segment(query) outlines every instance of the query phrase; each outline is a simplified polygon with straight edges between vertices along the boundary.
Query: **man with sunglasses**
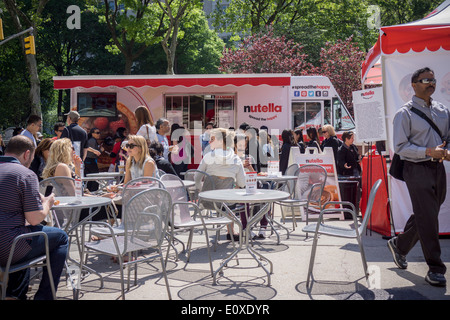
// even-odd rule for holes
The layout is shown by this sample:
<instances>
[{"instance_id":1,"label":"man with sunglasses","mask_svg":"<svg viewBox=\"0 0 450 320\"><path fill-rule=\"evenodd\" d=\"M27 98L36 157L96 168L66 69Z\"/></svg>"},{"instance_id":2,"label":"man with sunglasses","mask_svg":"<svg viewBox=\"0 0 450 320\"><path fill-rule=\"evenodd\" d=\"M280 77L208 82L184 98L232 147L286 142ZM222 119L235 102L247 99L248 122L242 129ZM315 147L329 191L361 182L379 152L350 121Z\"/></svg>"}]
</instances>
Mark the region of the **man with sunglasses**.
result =
<instances>
[{"instance_id":1,"label":"man with sunglasses","mask_svg":"<svg viewBox=\"0 0 450 320\"><path fill-rule=\"evenodd\" d=\"M429 68L423 68L414 72L411 79L412 86L415 93L411 100L398 110L393 120L393 129L394 151L405 161L403 175L411 200L413 212L406 224L402 233L388 241L388 246L399 269L407 269L406 255L420 239L423 253L429 269L425 279L430 284L436 286L446 286L446 281L445 277L446 267L441 258L441 252L439 240L439 224L438 220L439 210L446 197L446 172L442 162L450 159L450 155L447 150L450 139L450 112L444 105L432 99L431 95L435 92L436 82L434 71ZM434 129L427 121L418 114L412 108L418 109L436 125L438 130Z\"/></svg>"}]
</instances>

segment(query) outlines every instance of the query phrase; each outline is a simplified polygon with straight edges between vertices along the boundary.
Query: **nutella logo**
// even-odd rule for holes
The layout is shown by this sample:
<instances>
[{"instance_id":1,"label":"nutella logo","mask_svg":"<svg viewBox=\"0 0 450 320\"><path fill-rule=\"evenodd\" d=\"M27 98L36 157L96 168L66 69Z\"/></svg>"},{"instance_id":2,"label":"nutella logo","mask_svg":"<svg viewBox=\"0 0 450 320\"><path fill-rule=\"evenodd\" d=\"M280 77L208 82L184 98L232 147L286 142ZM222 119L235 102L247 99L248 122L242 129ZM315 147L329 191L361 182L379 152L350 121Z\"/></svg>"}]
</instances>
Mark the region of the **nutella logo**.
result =
<instances>
[{"instance_id":1,"label":"nutella logo","mask_svg":"<svg viewBox=\"0 0 450 320\"><path fill-rule=\"evenodd\" d=\"M270 103L267 105L263 105L259 104L254 106L248 106L250 105L244 106L244 112L251 113L257 112L261 113L274 112L282 112L282 106L280 105L275 105L274 103Z\"/></svg>"},{"instance_id":2,"label":"nutella logo","mask_svg":"<svg viewBox=\"0 0 450 320\"><path fill-rule=\"evenodd\" d=\"M306 159L306 163L313 163L311 164L319 163L323 163L323 160L321 159Z\"/></svg>"},{"instance_id":3,"label":"nutella logo","mask_svg":"<svg viewBox=\"0 0 450 320\"><path fill-rule=\"evenodd\" d=\"M361 93L361 95L363 98L364 99L371 99L374 95L374 90L373 92L372 90L367 92Z\"/></svg>"}]
</instances>

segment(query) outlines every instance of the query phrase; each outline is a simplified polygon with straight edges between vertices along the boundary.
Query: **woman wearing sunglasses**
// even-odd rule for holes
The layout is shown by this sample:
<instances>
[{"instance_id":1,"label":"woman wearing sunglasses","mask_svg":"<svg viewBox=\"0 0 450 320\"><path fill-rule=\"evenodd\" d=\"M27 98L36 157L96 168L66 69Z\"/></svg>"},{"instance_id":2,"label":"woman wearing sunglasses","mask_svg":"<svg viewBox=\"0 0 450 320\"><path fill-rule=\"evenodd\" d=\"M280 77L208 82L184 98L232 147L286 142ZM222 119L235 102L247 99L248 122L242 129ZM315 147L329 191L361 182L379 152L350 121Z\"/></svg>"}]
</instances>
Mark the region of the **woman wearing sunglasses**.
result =
<instances>
[{"instance_id":1,"label":"woman wearing sunglasses","mask_svg":"<svg viewBox=\"0 0 450 320\"><path fill-rule=\"evenodd\" d=\"M136 135L128 135L128 141L126 147L128 155L128 159L126 163L126 171L124 181L124 185L131 180L141 177L150 177L154 176L156 170L156 166L155 162L150 156L146 139L144 137Z\"/></svg>"}]
</instances>

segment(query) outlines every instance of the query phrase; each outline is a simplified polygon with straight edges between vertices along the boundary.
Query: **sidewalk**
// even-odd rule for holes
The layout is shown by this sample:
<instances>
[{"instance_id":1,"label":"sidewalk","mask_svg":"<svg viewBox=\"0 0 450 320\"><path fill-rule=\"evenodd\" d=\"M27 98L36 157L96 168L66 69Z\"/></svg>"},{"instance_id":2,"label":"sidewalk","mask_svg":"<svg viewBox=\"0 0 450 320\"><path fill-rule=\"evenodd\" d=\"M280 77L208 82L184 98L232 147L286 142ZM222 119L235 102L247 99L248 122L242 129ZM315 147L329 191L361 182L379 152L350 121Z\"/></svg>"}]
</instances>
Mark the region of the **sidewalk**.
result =
<instances>
[{"instance_id":1,"label":"sidewalk","mask_svg":"<svg viewBox=\"0 0 450 320\"><path fill-rule=\"evenodd\" d=\"M408 256L408 267L405 271L397 268L382 236L370 230L362 237L369 268L373 274L371 281L373 288L369 290L363 271L361 259L356 241L323 236L319 239L313 275L315 280L311 288L306 289L306 280L309 263L312 237L307 238L301 230L305 222L298 222L296 229L292 231L292 223L289 218L284 225L291 231L288 239L284 230L280 230L282 243L277 244L275 234L263 240L254 241L254 248L273 262L273 273L271 277L271 285L267 287L267 277L262 268L256 266L256 262L246 253L239 255L239 267L234 260L224 270L224 274L218 277L217 285L213 285L209 268L208 257L203 234L195 234L191 261L185 270L185 255L181 253L179 261L169 260L167 270L172 300L237 300L241 301L262 300L450 300L449 286L442 288L430 286L424 279L428 269L419 243ZM79 300L120 300L120 276L117 263L104 256L92 256L87 265L104 275L104 287L100 288L99 278L92 273L82 281ZM126 295L126 300L168 300L164 281L157 269L161 264L156 260L152 265L139 264L137 285L130 288ZM225 240L225 235L223 231L216 252L211 249L214 269L218 267L220 263L232 250L231 242ZM68 287L66 282L62 279L57 294L59 300L73 300L72 292ZM441 238L442 260L450 267L450 238ZM344 226L353 225L350 220L341 221L334 219L328 222ZM182 234L179 238L183 241L187 240L187 234ZM280 212L276 210L275 219L280 221ZM38 287L35 283L33 291ZM181 244L177 248L181 250Z\"/></svg>"}]
</instances>

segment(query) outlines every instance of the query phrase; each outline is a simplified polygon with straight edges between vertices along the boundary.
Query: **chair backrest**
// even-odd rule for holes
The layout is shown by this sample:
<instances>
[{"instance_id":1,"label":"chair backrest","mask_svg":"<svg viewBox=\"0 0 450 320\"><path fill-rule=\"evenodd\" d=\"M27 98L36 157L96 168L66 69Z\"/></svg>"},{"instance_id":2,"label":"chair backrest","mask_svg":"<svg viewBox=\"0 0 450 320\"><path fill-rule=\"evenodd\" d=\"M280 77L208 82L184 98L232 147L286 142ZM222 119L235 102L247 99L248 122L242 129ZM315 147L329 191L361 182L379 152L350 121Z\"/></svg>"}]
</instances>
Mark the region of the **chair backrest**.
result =
<instances>
[{"instance_id":1,"label":"chair backrest","mask_svg":"<svg viewBox=\"0 0 450 320\"><path fill-rule=\"evenodd\" d=\"M56 197L63 196L75 196L75 179L68 177L51 177L43 180L39 182L39 189L40 193L44 195L47 187L52 186L53 188L52 193L54 193ZM79 216L82 210L78 209L58 210L54 209L53 211L54 215L48 215L45 220L48 224L52 226L56 226L66 230L72 225L78 222ZM68 217L72 217L70 225L68 222ZM56 220L52 220L54 216Z\"/></svg>"},{"instance_id":2,"label":"chair backrest","mask_svg":"<svg viewBox=\"0 0 450 320\"><path fill-rule=\"evenodd\" d=\"M189 200L187 191L182 181L179 177L172 174L166 174L161 177L161 181L164 185L166 190L168 191L171 196L172 201L173 205L172 211L173 211L169 221L173 221L175 226L178 224L187 222L191 220L191 214L187 205L179 204L174 203L187 203Z\"/></svg>"},{"instance_id":3,"label":"chair backrest","mask_svg":"<svg viewBox=\"0 0 450 320\"><path fill-rule=\"evenodd\" d=\"M287 176L294 176L298 175L299 165L297 164L292 164L286 169L285 174ZM282 189L291 194L293 194L295 189L295 180L289 180L283 185Z\"/></svg>"},{"instance_id":4,"label":"chair backrest","mask_svg":"<svg viewBox=\"0 0 450 320\"><path fill-rule=\"evenodd\" d=\"M122 191L122 205L124 205L135 195L147 189L160 188L164 189L164 185L159 179L152 177L141 177L129 181L124 187Z\"/></svg>"},{"instance_id":5,"label":"chair backrest","mask_svg":"<svg viewBox=\"0 0 450 320\"><path fill-rule=\"evenodd\" d=\"M165 174L166 174L165 171L164 171L161 169L157 169L155 172L155 177L159 179L159 178Z\"/></svg>"},{"instance_id":6,"label":"chair backrest","mask_svg":"<svg viewBox=\"0 0 450 320\"><path fill-rule=\"evenodd\" d=\"M369 197L364 215L363 220L359 228L358 227L359 235L363 233L367 225L369 219L372 212L373 204L377 193L382 181L383 180L379 179L374 183L370 192Z\"/></svg>"},{"instance_id":7,"label":"chair backrest","mask_svg":"<svg viewBox=\"0 0 450 320\"><path fill-rule=\"evenodd\" d=\"M196 175L201 177L199 184L196 184L196 188L190 188L190 200L193 201L197 202L198 200L198 194L202 189L203 191L203 185L205 184L205 180L208 185L213 185L212 179L210 175L207 173L203 171L196 169L190 169L185 172L184 179L187 180L191 181L195 181L195 179Z\"/></svg>"},{"instance_id":8,"label":"chair backrest","mask_svg":"<svg viewBox=\"0 0 450 320\"><path fill-rule=\"evenodd\" d=\"M153 188L142 191L135 195L124 205L122 213L122 218L124 229L125 244L123 252L127 252L128 248L132 248L134 244L138 244L142 250L142 246L151 247L160 246L164 238L167 229L170 212L172 205L171 195L164 189L158 188Z\"/></svg>"},{"instance_id":9,"label":"chair backrest","mask_svg":"<svg viewBox=\"0 0 450 320\"><path fill-rule=\"evenodd\" d=\"M210 175L211 179L205 180L201 191L217 190L222 189L232 189L234 186L235 181L234 178L230 177L225 178L221 178L217 176L211 176ZM214 202L208 201L201 201L201 203L199 203L199 207L203 209L211 210L215 210Z\"/></svg>"},{"instance_id":10,"label":"chair backrest","mask_svg":"<svg viewBox=\"0 0 450 320\"><path fill-rule=\"evenodd\" d=\"M298 200L303 200L307 201L313 186L317 183L323 184L322 189L325 187L327 179L327 173L325 168L319 165L313 164L308 164L299 167L298 171L297 178L294 195L294 198Z\"/></svg>"},{"instance_id":11,"label":"chair backrest","mask_svg":"<svg viewBox=\"0 0 450 320\"><path fill-rule=\"evenodd\" d=\"M75 180L70 177L50 177L39 182L39 187L40 193L45 194L45 191L48 186L53 186L53 193L57 196L75 196Z\"/></svg>"}]
</instances>

